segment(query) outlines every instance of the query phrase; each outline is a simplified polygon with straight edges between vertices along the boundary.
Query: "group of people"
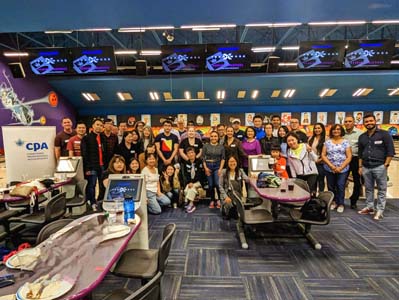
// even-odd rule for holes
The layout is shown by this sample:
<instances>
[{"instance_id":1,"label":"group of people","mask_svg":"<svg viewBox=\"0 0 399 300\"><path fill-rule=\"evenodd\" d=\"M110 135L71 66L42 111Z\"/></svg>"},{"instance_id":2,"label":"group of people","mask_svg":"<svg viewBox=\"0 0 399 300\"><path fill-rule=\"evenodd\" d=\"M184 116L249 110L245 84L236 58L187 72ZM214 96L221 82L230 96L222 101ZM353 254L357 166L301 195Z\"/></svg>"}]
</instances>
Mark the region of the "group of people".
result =
<instances>
[{"instance_id":1,"label":"group of people","mask_svg":"<svg viewBox=\"0 0 399 300\"><path fill-rule=\"evenodd\" d=\"M86 125L82 122L77 123L75 131L72 127L72 122L68 117L62 120L63 131L57 134L55 142L55 156L82 156L85 174L88 184L86 196L92 207L96 208L95 190L97 180L99 184L99 193L97 199L103 200L107 175L114 173L140 173L146 175L146 184L149 213L160 214L162 206L177 205L179 197L184 197L186 212L191 213L195 211L195 201L201 188L205 187L211 200L209 208L232 207L232 202L228 190L234 189L238 194L242 193L242 182L248 179L248 156L266 154L274 158L273 168L276 175L283 178L293 177L305 180L308 184L312 195L325 190L325 179L327 179L327 187L335 196L331 209L336 209L341 214L344 210L345 187L349 173L352 173L354 187L350 199L352 209L356 209L361 189L361 177L363 177L366 190L366 207L359 211L360 214L374 214L374 219L381 220L385 208L387 183L387 169L394 154L393 140L387 132L376 127L375 117L371 114L366 114L362 121L368 131L363 132L356 128L354 116L347 116L344 121L344 126L338 124L332 125L327 138L325 126L321 123L314 124L312 137L308 137L299 127L299 119L291 118L290 127L281 125L280 115L272 115L270 123L264 124L262 115L253 116L253 126L249 126L242 130L239 119L234 119L228 127L221 123L211 131L206 139L195 128L193 122L188 122L187 128L181 121L175 129L171 120L165 119L158 134L154 136L152 128L139 121L132 130L127 130L126 123L121 122L117 128L110 119L93 118L90 132L86 134ZM374 203L374 187L376 183L378 188L377 204Z\"/></svg>"}]
</instances>

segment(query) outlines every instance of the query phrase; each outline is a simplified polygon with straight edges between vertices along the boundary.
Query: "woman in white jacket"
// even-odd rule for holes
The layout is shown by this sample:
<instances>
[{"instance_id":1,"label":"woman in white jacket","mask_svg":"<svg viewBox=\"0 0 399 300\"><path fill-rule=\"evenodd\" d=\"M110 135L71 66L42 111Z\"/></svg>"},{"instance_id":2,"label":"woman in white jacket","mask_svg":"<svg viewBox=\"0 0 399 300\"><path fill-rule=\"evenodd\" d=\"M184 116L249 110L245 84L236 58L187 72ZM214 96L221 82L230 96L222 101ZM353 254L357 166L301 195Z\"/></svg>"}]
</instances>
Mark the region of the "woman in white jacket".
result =
<instances>
[{"instance_id":1,"label":"woman in white jacket","mask_svg":"<svg viewBox=\"0 0 399 300\"><path fill-rule=\"evenodd\" d=\"M287 136L287 146L288 144L287 159L288 157L287 163L289 166L292 177L303 179L307 182L310 189L311 194L315 195L317 191L317 177L318 173L316 163L318 155L314 153L311 147L307 144L303 143L299 143L299 138L296 133L290 132Z\"/></svg>"}]
</instances>

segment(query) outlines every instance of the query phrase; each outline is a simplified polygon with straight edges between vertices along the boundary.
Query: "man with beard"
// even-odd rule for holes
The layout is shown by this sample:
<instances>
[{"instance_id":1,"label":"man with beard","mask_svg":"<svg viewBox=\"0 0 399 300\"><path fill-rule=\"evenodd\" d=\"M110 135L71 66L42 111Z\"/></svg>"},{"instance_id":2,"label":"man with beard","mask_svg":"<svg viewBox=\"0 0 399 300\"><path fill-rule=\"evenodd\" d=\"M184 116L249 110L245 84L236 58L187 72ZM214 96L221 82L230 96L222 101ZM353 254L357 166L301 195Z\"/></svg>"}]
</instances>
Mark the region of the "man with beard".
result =
<instances>
[{"instance_id":1,"label":"man with beard","mask_svg":"<svg viewBox=\"0 0 399 300\"><path fill-rule=\"evenodd\" d=\"M387 171L395 152L392 138L387 131L376 128L376 120L373 114L366 114L363 119L363 123L367 130L368 131L360 135L358 144L359 166L359 174L364 177L366 192L366 207L358 212L360 214L374 214L374 220L382 220L386 203L387 181ZM376 183L378 191L377 196L377 206L374 202L374 187Z\"/></svg>"}]
</instances>

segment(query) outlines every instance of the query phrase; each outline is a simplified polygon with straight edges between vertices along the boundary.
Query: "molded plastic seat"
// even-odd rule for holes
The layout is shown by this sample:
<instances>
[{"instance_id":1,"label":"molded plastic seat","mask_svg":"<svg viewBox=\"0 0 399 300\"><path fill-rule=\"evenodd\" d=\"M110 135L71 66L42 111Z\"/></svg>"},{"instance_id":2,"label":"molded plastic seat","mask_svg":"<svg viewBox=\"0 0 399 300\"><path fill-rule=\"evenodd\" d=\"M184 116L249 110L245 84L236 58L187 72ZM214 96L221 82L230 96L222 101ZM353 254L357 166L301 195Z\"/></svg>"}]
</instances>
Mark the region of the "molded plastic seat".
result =
<instances>
[{"instance_id":1,"label":"molded plastic seat","mask_svg":"<svg viewBox=\"0 0 399 300\"><path fill-rule=\"evenodd\" d=\"M88 181L84 179L77 182L76 186L75 195L73 198L67 199L66 206L68 209L71 214L72 212L72 208L74 207L78 207L82 206L86 204L86 189L88 182Z\"/></svg>"},{"instance_id":2,"label":"molded plastic seat","mask_svg":"<svg viewBox=\"0 0 399 300\"><path fill-rule=\"evenodd\" d=\"M158 272L150 281L141 287L141 288L134 292L130 292L129 290L125 289L121 289L114 291L101 300L161 300L161 282L162 272Z\"/></svg>"},{"instance_id":3,"label":"molded plastic seat","mask_svg":"<svg viewBox=\"0 0 399 300\"><path fill-rule=\"evenodd\" d=\"M172 223L167 225L164 229L163 234L163 239L159 249L151 249L147 250L143 249L129 249L122 254L115 267L113 273L118 276L148 280L154 277L159 272L164 272L171 247L172 239L176 229L176 225Z\"/></svg>"},{"instance_id":4,"label":"molded plastic seat","mask_svg":"<svg viewBox=\"0 0 399 300\"><path fill-rule=\"evenodd\" d=\"M50 235L58 231L74 220L72 219L59 219L61 220L57 220L46 225L41 229L38 235L36 240L36 244L39 244L45 240L50 237Z\"/></svg>"}]
</instances>

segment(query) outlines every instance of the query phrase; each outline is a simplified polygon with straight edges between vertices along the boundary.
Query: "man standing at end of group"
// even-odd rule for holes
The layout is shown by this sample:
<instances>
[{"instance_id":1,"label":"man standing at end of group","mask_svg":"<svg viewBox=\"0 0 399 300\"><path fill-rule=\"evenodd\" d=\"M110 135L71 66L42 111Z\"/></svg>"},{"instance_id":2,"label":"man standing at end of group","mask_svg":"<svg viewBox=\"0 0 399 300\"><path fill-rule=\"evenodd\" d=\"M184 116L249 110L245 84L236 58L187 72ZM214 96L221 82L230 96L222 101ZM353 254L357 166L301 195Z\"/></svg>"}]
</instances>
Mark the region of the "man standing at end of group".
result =
<instances>
[{"instance_id":1,"label":"man standing at end of group","mask_svg":"<svg viewBox=\"0 0 399 300\"><path fill-rule=\"evenodd\" d=\"M92 131L83 138L81 144L81 151L83 159L83 165L84 169L85 177L88 181L86 192L86 196L87 200L92 206L93 210L97 210L97 203L95 197L95 189L97 182L97 180L102 181L102 175L105 167L104 164L104 146L105 142L103 137L101 134L103 130L103 120L99 118L94 118L92 122Z\"/></svg>"},{"instance_id":2,"label":"man standing at end of group","mask_svg":"<svg viewBox=\"0 0 399 300\"><path fill-rule=\"evenodd\" d=\"M63 129L63 131L61 131L56 135L54 143L54 145L55 157L57 161L62 156L69 156L69 153L67 149L67 145L69 141L70 138L76 135L76 131L74 130L73 129L73 125L72 120L68 117L64 117L61 122Z\"/></svg>"},{"instance_id":3,"label":"man standing at end of group","mask_svg":"<svg viewBox=\"0 0 399 300\"><path fill-rule=\"evenodd\" d=\"M382 220L386 203L387 181L387 171L395 152L392 138L386 130L377 129L375 116L371 114L366 114L363 119L363 123L367 130L368 131L360 135L358 144L359 164L359 174L364 177L366 192L366 207L358 212L360 214L374 214L374 220ZM376 182L378 191L377 196L377 206L374 202L374 188Z\"/></svg>"},{"instance_id":4,"label":"man standing at end of group","mask_svg":"<svg viewBox=\"0 0 399 300\"><path fill-rule=\"evenodd\" d=\"M352 174L353 180L353 189L351 197L350 195L351 206L352 210L357 208L357 202L359 198L360 194L361 186L359 170L358 142L360 135L363 133L355 127L355 121L353 116L346 116L344 120L345 132L345 139L347 139L352 149L352 158L350 164L349 172Z\"/></svg>"},{"instance_id":5,"label":"man standing at end of group","mask_svg":"<svg viewBox=\"0 0 399 300\"><path fill-rule=\"evenodd\" d=\"M157 151L158 157L160 158L158 161L158 171L162 172L164 165L174 164L174 159L178 152L179 144L179 140L176 135L171 133L172 127L172 122L169 120L165 120L163 123L163 132L158 134L155 139L155 143Z\"/></svg>"}]
</instances>

